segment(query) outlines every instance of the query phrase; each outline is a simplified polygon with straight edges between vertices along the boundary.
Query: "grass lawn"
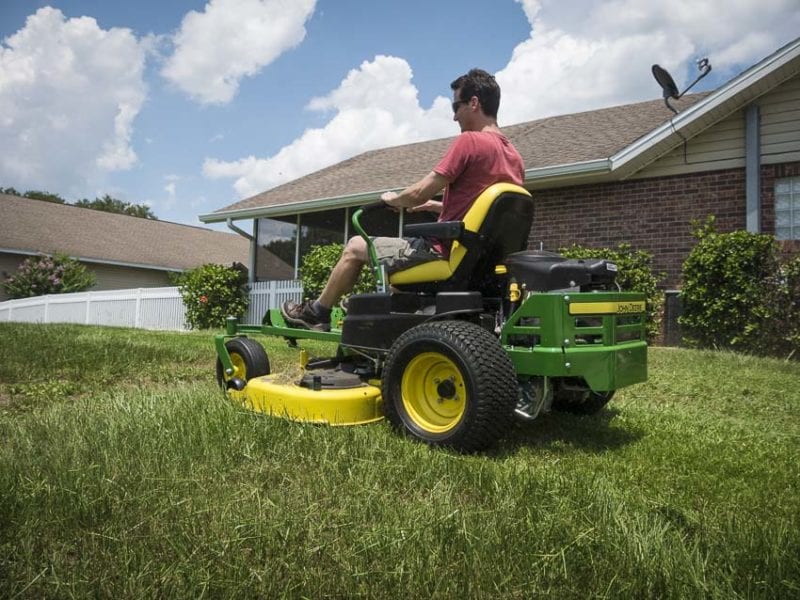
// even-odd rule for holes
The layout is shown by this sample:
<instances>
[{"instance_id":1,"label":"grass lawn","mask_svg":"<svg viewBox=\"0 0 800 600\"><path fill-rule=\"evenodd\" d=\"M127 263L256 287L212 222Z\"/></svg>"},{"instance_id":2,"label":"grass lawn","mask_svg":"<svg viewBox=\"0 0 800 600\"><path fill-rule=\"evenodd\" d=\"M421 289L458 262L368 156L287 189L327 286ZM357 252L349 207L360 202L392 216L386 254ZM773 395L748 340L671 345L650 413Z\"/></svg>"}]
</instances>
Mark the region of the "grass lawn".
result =
<instances>
[{"instance_id":1,"label":"grass lawn","mask_svg":"<svg viewBox=\"0 0 800 600\"><path fill-rule=\"evenodd\" d=\"M0 597L295 597L528 598L548 594L555 598L798 598L800 589L800 364L720 353L652 348L649 382L624 390L595 418L553 414L514 429L495 451L470 457L428 448L395 435L385 424L339 428L295 424L247 412L225 401L213 380L215 358L211 336L60 325L0 324ZM263 340L274 366L294 362L294 352L275 340Z\"/></svg>"}]
</instances>

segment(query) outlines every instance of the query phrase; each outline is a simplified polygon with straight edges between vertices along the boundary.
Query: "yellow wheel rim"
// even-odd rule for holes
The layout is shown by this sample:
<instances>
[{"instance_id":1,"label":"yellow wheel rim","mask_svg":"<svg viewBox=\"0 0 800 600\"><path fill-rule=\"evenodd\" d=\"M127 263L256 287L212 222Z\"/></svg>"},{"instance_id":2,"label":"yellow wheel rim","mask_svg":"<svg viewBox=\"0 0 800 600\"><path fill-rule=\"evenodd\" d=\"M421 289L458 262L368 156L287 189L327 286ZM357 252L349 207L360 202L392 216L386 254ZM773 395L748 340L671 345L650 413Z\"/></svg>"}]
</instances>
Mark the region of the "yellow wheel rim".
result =
<instances>
[{"instance_id":1,"label":"yellow wheel rim","mask_svg":"<svg viewBox=\"0 0 800 600\"><path fill-rule=\"evenodd\" d=\"M437 352L427 352L418 355L411 360L404 371L401 383L401 393L403 405L410 418L417 426L430 433L444 433L456 427L464 415L467 399L465 383L461 372L454 362L447 357Z\"/></svg>"},{"instance_id":2,"label":"yellow wheel rim","mask_svg":"<svg viewBox=\"0 0 800 600\"><path fill-rule=\"evenodd\" d=\"M226 382L233 378L238 378L247 381L246 365L243 357L237 353L231 353L230 356L233 369L233 373L229 375L223 373L223 377Z\"/></svg>"}]
</instances>

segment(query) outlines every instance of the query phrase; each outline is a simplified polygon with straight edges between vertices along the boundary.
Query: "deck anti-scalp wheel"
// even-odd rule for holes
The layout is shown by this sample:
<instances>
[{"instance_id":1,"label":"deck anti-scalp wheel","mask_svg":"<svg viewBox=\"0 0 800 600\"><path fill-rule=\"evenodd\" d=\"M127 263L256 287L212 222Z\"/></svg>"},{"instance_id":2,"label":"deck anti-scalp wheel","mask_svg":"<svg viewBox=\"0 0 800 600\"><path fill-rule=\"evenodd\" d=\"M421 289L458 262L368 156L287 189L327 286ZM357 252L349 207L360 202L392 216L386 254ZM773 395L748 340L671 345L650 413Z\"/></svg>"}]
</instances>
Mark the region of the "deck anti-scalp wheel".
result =
<instances>
[{"instance_id":1,"label":"deck anti-scalp wheel","mask_svg":"<svg viewBox=\"0 0 800 600\"><path fill-rule=\"evenodd\" d=\"M382 388L385 417L393 426L417 439L432 445L450 447L460 451L476 451L490 446L508 431L517 397L517 384L513 365L494 335L475 324L461 321L442 321L419 325L402 334L391 347L385 365Z\"/></svg>"},{"instance_id":2,"label":"deck anti-scalp wheel","mask_svg":"<svg viewBox=\"0 0 800 600\"><path fill-rule=\"evenodd\" d=\"M225 344L232 361L234 370L230 375L225 373L221 360L217 358L216 369L217 382L223 389L227 389L229 381L235 378L246 383L249 379L270 374L270 367L268 358L262 346L256 342L247 338L239 337L230 340Z\"/></svg>"}]
</instances>

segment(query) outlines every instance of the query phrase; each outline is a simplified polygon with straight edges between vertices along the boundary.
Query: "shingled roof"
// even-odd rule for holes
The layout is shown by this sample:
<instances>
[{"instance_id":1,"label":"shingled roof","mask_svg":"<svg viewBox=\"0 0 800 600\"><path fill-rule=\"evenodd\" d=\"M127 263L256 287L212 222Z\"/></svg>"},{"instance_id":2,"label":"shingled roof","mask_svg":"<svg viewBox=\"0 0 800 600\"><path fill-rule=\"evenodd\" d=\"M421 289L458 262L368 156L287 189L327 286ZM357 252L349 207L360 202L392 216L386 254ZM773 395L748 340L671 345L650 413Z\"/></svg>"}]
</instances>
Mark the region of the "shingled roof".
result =
<instances>
[{"instance_id":1,"label":"shingled roof","mask_svg":"<svg viewBox=\"0 0 800 600\"><path fill-rule=\"evenodd\" d=\"M616 153L673 116L661 100L639 103L541 119L501 128L522 154L527 170L603 159ZM429 172L442 156L455 136L446 138L369 151L233 204L201 218L209 221L218 220L211 217L255 209L291 205L312 201L317 211L322 200L347 196L373 196L384 190L402 188L416 181ZM681 100L680 107L685 108L703 98L705 94L694 94ZM292 206L295 211L302 212L306 206ZM353 204L357 204L361 199L355 198Z\"/></svg>"},{"instance_id":2,"label":"shingled roof","mask_svg":"<svg viewBox=\"0 0 800 600\"><path fill-rule=\"evenodd\" d=\"M249 241L238 235L168 222L141 218L8 195L0 194L0 252L25 253L61 253L86 261L173 271L189 269L206 263L229 264L236 262L249 264Z\"/></svg>"}]
</instances>

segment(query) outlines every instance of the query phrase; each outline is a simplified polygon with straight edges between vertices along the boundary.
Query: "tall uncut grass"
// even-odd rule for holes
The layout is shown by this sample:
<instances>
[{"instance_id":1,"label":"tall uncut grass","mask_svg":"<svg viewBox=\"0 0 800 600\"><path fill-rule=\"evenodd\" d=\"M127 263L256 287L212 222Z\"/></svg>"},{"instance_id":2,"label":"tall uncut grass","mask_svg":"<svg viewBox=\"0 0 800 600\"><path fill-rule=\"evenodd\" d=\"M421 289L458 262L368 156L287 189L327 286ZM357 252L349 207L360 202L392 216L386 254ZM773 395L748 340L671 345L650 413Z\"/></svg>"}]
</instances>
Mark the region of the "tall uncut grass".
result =
<instances>
[{"instance_id":1,"label":"tall uncut grass","mask_svg":"<svg viewBox=\"0 0 800 600\"><path fill-rule=\"evenodd\" d=\"M50 325L0 324L0 597L412 597L529 598L551 593L553 597L791 598L800 596L800 397L798 364L728 354L651 348L649 382L623 391L595 418L553 414L529 425L515 427L495 451L470 457L432 449L393 434L385 424L339 429L293 423L248 412L226 401L213 383L214 355L211 336ZM271 359L281 365L294 362L294 352L278 341L263 339Z\"/></svg>"}]
</instances>

